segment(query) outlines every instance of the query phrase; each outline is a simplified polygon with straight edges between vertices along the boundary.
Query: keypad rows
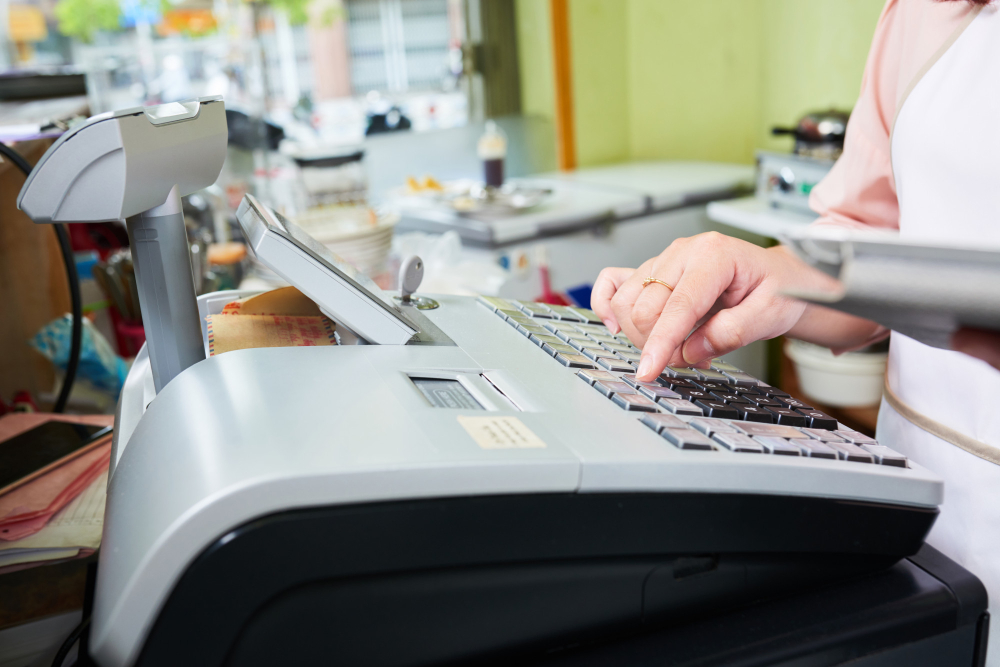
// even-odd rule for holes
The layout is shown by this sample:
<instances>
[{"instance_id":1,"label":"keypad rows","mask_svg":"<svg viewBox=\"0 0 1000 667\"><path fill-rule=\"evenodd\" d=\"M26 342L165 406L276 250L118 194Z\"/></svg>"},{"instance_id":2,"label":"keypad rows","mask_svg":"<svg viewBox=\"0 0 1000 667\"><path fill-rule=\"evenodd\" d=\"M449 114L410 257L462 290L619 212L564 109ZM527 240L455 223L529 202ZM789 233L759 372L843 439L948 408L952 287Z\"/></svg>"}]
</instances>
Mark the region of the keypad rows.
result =
<instances>
[{"instance_id":1,"label":"keypad rows","mask_svg":"<svg viewBox=\"0 0 1000 667\"><path fill-rule=\"evenodd\" d=\"M656 382L627 388L604 384L596 388L625 410L646 412L667 411L676 414L693 415L829 429L838 427L835 419L777 389L764 384L721 359L715 359L709 369L667 367ZM624 335L612 335L605 326L591 323L599 318L589 310L480 296L480 302L492 310L562 364L570 368L603 372L605 381L622 380L621 375L634 374L639 361L639 352ZM529 315L548 308L555 317L560 311L569 310L573 315L591 321L535 319ZM588 374L583 376L594 386L596 378ZM663 389L652 389L658 385Z\"/></svg>"},{"instance_id":2,"label":"keypad rows","mask_svg":"<svg viewBox=\"0 0 1000 667\"><path fill-rule=\"evenodd\" d=\"M624 334L613 335L590 310L483 297L479 301L502 317L513 327L567 367L579 369L577 375L624 410L644 413L643 421L678 448L690 450L744 452L843 460L906 467L906 458L859 432L841 428L836 420L784 392L759 381L721 359L714 359L710 369L667 367L655 383L638 382L634 374L640 354Z\"/></svg>"},{"instance_id":3,"label":"keypad rows","mask_svg":"<svg viewBox=\"0 0 1000 667\"><path fill-rule=\"evenodd\" d=\"M708 418L699 418L685 421L672 414L646 414L641 421L679 449L701 451L715 451L726 450L738 453L752 453L806 457L903 467L907 467L907 459L897 452L856 431L841 429L833 431L768 424L737 422Z\"/></svg>"}]
</instances>

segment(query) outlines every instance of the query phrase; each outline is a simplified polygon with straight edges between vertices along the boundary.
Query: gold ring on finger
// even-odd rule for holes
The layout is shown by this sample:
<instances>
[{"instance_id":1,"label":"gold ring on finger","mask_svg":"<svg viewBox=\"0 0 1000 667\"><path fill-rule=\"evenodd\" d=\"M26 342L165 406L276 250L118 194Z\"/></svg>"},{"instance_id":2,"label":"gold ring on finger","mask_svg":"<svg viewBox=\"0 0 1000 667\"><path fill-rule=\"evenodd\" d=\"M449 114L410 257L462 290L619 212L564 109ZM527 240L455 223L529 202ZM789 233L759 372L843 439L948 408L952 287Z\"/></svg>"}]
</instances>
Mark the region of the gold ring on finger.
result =
<instances>
[{"instance_id":1,"label":"gold ring on finger","mask_svg":"<svg viewBox=\"0 0 1000 667\"><path fill-rule=\"evenodd\" d=\"M643 281L642 286L644 288L653 283L657 283L664 286L671 291L675 290L671 285L664 281L654 277L648 277Z\"/></svg>"}]
</instances>

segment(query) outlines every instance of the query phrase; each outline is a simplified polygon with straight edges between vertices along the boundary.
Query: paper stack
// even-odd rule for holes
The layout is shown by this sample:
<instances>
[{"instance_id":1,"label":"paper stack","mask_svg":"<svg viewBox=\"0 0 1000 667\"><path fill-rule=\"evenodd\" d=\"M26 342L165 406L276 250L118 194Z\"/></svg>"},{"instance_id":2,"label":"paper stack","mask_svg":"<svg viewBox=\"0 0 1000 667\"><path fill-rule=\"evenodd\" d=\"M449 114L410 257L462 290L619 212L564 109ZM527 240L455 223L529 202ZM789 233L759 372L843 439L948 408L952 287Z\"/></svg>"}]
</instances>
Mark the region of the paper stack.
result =
<instances>
[{"instance_id":1,"label":"paper stack","mask_svg":"<svg viewBox=\"0 0 1000 667\"><path fill-rule=\"evenodd\" d=\"M77 451L5 487L0 496L0 574L40 564L88 556L99 546L102 529L111 441L110 434L84 446ZM5 446L3 441L30 430L47 421L69 421L94 425L110 425L111 417L74 418L57 415L19 414L0 418L0 447Z\"/></svg>"}]
</instances>

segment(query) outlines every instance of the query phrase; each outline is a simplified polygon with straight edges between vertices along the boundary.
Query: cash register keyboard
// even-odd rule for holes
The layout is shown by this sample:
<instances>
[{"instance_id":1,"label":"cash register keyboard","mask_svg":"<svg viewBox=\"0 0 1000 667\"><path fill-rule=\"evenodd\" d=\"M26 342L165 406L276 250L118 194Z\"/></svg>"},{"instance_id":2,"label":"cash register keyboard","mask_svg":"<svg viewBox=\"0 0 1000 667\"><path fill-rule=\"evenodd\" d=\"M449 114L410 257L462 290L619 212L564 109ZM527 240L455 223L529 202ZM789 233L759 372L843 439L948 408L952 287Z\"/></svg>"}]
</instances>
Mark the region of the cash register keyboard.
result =
<instances>
[{"instance_id":1,"label":"cash register keyboard","mask_svg":"<svg viewBox=\"0 0 1000 667\"><path fill-rule=\"evenodd\" d=\"M612 334L590 309L487 297L478 300L542 350L625 412L636 413L643 423L676 448L691 451L726 451L743 454L804 457L907 468L907 458L868 436L839 424L834 418L783 391L762 382L721 359L713 359L710 369L667 367L655 382L639 382L635 376L640 352L624 334Z\"/></svg>"}]
</instances>

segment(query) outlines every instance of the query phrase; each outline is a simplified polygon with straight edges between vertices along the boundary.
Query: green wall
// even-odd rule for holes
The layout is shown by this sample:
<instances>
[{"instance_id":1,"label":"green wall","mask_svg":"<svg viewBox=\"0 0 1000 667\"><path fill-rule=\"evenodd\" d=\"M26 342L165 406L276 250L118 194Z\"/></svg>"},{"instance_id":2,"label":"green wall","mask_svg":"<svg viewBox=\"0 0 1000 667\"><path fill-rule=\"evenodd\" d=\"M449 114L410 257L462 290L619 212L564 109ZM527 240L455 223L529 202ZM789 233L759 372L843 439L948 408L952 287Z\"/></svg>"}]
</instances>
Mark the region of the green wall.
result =
<instances>
[{"instance_id":1,"label":"green wall","mask_svg":"<svg viewBox=\"0 0 1000 667\"><path fill-rule=\"evenodd\" d=\"M582 166L633 159L688 159L751 163L756 148L788 150L791 140L770 137L770 126L791 124L807 111L834 106L850 109L856 100L869 45L884 0L570 0L570 24L578 162ZM524 112L553 117L551 47L547 0L517 0Z\"/></svg>"}]
</instances>

